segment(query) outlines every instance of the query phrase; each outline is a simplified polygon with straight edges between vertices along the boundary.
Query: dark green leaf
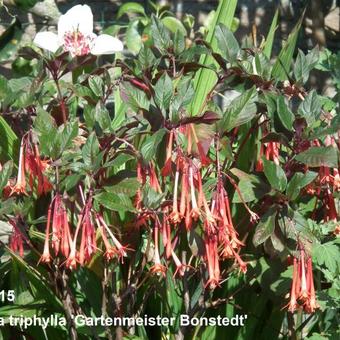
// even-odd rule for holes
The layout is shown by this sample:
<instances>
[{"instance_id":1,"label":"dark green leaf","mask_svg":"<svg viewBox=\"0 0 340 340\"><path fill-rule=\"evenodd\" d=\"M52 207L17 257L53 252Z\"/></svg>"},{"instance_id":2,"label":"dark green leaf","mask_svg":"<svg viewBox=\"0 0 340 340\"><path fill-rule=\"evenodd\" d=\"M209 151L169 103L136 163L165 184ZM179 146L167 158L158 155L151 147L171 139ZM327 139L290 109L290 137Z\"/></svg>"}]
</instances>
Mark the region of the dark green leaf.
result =
<instances>
[{"instance_id":1,"label":"dark green leaf","mask_svg":"<svg viewBox=\"0 0 340 340\"><path fill-rule=\"evenodd\" d=\"M145 160L150 161L157 151L158 146L162 140L166 132L166 129L160 129L155 133L151 136L146 137L146 138L140 150Z\"/></svg>"},{"instance_id":2,"label":"dark green leaf","mask_svg":"<svg viewBox=\"0 0 340 340\"><path fill-rule=\"evenodd\" d=\"M170 78L166 72L159 78L154 88L155 92L155 101L158 106L162 109L167 109L169 106L173 91L172 86L172 82Z\"/></svg>"},{"instance_id":3,"label":"dark green leaf","mask_svg":"<svg viewBox=\"0 0 340 340\"><path fill-rule=\"evenodd\" d=\"M84 162L87 166L92 166L95 162L99 152L99 143L95 133L91 133L87 139L86 143L85 144L82 149L82 154Z\"/></svg>"},{"instance_id":4,"label":"dark green leaf","mask_svg":"<svg viewBox=\"0 0 340 340\"><path fill-rule=\"evenodd\" d=\"M143 69L147 69L154 65L156 59L151 49L146 47L143 44L138 54L138 60L140 63Z\"/></svg>"},{"instance_id":5,"label":"dark green leaf","mask_svg":"<svg viewBox=\"0 0 340 340\"><path fill-rule=\"evenodd\" d=\"M112 193L117 194L123 194L129 196L127 197L131 197L135 195L137 191L140 186L140 182L135 178L125 178L118 183L111 186L109 186L105 187L105 190Z\"/></svg>"},{"instance_id":6,"label":"dark green leaf","mask_svg":"<svg viewBox=\"0 0 340 340\"><path fill-rule=\"evenodd\" d=\"M109 113L107 109L100 100L96 105L95 110L95 118L99 125L101 129L105 132L109 130L110 130L111 125L111 121Z\"/></svg>"},{"instance_id":7,"label":"dark green leaf","mask_svg":"<svg viewBox=\"0 0 340 340\"><path fill-rule=\"evenodd\" d=\"M313 90L304 98L306 99L300 103L298 110L299 115L300 115L306 119L307 123L307 124L311 124L315 122L316 119L320 116L321 110L321 103L317 94L315 90Z\"/></svg>"},{"instance_id":8,"label":"dark green leaf","mask_svg":"<svg viewBox=\"0 0 340 340\"><path fill-rule=\"evenodd\" d=\"M148 111L150 103L144 91L142 91L134 87L130 84L126 82L125 82L121 91L121 95L123 100L127 102L128 106L130 106L130 108L136 112L140 109L144 109Z\"/></svg>"},{"instance_id":9,"label":"dark green leaf","mask_svg":"<svg viewBox=\"0 0 340 340\"><path fill-rule=\"evenodd\" d=\"M120 6L117 14L117 18L119 18L125 14L136 13L140 14L145 15L145 11L143 6L140 4L136 2L128 2Z\"/></svg>"},{"instance_id":10,"label":"dark green leaf","mask_svg":"<svg viewBox=\"0 0 340 340\"><path fill-rule=\"evenodd\" d=\"M151 28L151 32L154 42L155 47L161 51L161 52L165 52L171 45L171 41L169 32L167 28L165 26L157 17L153 15L151 18L151 23L152 21Z\"/></svg>"},{"instance_id":11,"label":"dark green leaf","mask_svg":"<svg viewBox=\"0 0 340 340\"><path fill-rule=\"evenodd\" d=\"M119 212L135 212L136 209L134 207L131 201L128 196L121 194L116 194L109 192L101 192L103 193L96 194L94 197L95 201L103 206L108 209L111 210Z\"/></svg>"},{"instance_id":12,"label":"dark green leaf","mask_svg":"<svg viewBox=\"0 0 340 340\"><path fill-rule=\"evenodd\" d=\"M318 167L322 166L333 167L333 168L338 167L338 152L336 148L332 146L326 147L311 147L307 150L298 154L295 158L296 160L305 164L311 167Z\"/></svg>"},{"instance_id":13,"label":"dark green leaf","mask_svg":"<svg viewBox=\"0 0 340 340\"><path fill-rule=\"evenodd\" d=\"M260 221L256 227L255 233L253 238L253 242L255 246L258 246L267 240L273 233L275 228L275 224L277 211L275 208L271 208L262 216Z\"/></svg>"},{"instance_id":14,"label":"dark green leaf","mask_svg":"<svg viewBox=\"0 0 340 340\"><path fill-rule=\"evenodd\" d=\"M282 96L278 96L277 99L276 103L277 105L277 111L279 118L283 125L286 129L291 130L293 126L294 118L295 118L294 115L289 108L287 103L285 102L285 98Z\"/></svg>"},{"instance_id":15,"label":"dark green leaf","mask_svg":"<svg viewBox=\"0 0 340 340\"><path fill-rule=\"evenodd\" d=\"M296 199L300 192L300 190L310 183L317 177L318 173L316 172L309 171L304 174L302 173L295 173L289 182L287 186L287 188L286 193L289 199L294 200Z\"/></svg>"},{"instance_id":16,"label":"dark green leaf","mask_svg":"<svg viewBox=\"0 0 340 340\"><path fill-rule=\"evenodd\" d=\"M255 103L257 99L257 92L255 87L251 88L253 89L248 90L233 100L229 105L227 109L224 114L220 124L220 130L225 131L229 131L233 128L241 125L253 119L256 114L257 110Z\"/></svg>"},{"instance_id":17,"label":"dark green leaf","mask_svg":"<svg viewBox=\"0 0 340 340\"><path fill-rule=\"evenodd\" d=\"M157 209L161 203L164 199L165 195L165 193L159 193L154 190L149 186L145 186L143 189L143 203L146 208L153 209Z\"/></svg>"},{"instance_id":18,"label":"dark green leaf","mask_svg":"<svg viewBox=\"0 0 340 340\"><path fill-rule=\"evenodd\" d=\"M162 23L173 33L175 33L178 31L179 31L185 36L187 33L185 28L181 21L174 17L170 16L166 16L161 19Z\"/></svg>"},{"instance_id":19,"label":"dark green leaf","mask_svg":"<svg viewBox=\"0 0 340 340\"><path fill-rule=\"evenodd\" d=\"M313 248L313 259L321 266L325 265L324 266L332 272L337 272L340 268L340 263L339 258L340 252L339 245L338 245L333 242L328 242L323 244L320 243L316 244Z\"/></svg>"},{"instance_id":20,"label":"dark green leaf","mask_svg":"<svg viewBox=\"0 0 340 340\"><path fill-rule=\"evenodd\" d=\"M302 52L299 48L298 53L294 66L293 70L295 78L297 82L301 82L303 84L308 80L309 72L309 64L308 66L306 57L303 52Z\"/></svg>"},{"instance_id":21,"label":"dark green leaf","mask_svg":"<svg viewBox=\"0 0 340 340\"><path fill-rule=\"evenodd\" d=\"M272 187L273 188L281 192L285 190L287 183L287 179L284 170L278 165L273 162L268 160L264 157L262 159L264 167L264 172L269 182Z\"/></svg>"},{"instance_id":22,"label":"dark green leaf","mask_svg":"<svg viewBox=\"0 0 340 340\"><path fill-rule=\"evenodd\" d=\"M13 167L13 163L12 161L8 161L3 165L1 170L0 173L0 196L3 189L7 184L8 181L12 173Z\"/></svg>"},{"instance_id":23,"label":"dark green leaf","mask_svg":"<svg viewBox=\"0 0 340 340\"><path fill-rule=\"evenodd\" d=\"M97 97L102 97L103 95L104 87L104 83L101 77L100 77L96 75L91 75L90 77L89 75L89 80L88 80L90 88Z\"/></svg>"},{"instance_id":24,"label":"dark green leaf","mask_svg":"<svg viewBox=\"0 0 340 340\"><path fill-rule=\"evenodd\" d=\"M260 199L262 197L267 193L270 191L270 187L268 186L256 176L249 176L249 178L243 178L239 181L238 186L240 191L242 195L242 200L237 191L235 193L232 202L235 203L241 203L243 198L244 203L245 202L249 202Z\"/></svg>"},{"instance_id":25,"label":"dark green leaf","mask_svg":"<svg viewBox=\"0 0 340 340\"><path fill-rule=\"evenodd\" d=\"M126 31L126 44L129 50L135 54L137 54L140 50L143 45L142 37L138 30L139 21L135 20L130 22Z\"/></svg>"},{"instance_id":26,"label":"dark green leaf","mask_svg":"<svg viewBox=\"0 0 340 340\"><path fill-rule=\"evenodd\" d=\"M216 27L215 32L219 48L222 52L224 57L231 63L236 60L238 54L240 49L237 41L234 35L233 34L224 24L221 23Z\"/></svg>"}]
</instances>

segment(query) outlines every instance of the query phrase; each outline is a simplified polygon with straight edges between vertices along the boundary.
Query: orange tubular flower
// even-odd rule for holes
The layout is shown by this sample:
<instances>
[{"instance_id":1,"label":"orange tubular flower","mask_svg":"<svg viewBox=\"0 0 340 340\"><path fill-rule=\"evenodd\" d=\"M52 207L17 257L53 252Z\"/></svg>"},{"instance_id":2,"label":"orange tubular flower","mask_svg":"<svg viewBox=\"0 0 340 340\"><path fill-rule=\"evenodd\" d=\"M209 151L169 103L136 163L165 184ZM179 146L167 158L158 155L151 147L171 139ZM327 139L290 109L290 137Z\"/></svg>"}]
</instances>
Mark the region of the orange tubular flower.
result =
<instances>
[{"instance_id":1,"label":"orange tubular flower","mask_svg":"<svg viewBox=\"0 0 340 340\"><path fill-rule=\"evenodd\" d=\"M158 240L159 236L159 221L156 219L154 230L154 247L155 245L154 254L154 265L150 268L150 272L153 274L158 274L156 275L162 274L160 275L165 276L166 271L166 267L161 264L161 261L159 251L159 244Z\"/></svg>"},{"instance_id":2,"label":"orange tubular flower","mask_svg":"<svg viewBox=\"0 0 340 340\"><path fill-rule=\"evenodd\" d=\"M292 313L294 313L296 309L297 311L298 306L296 294L297 286L297 282L299 273L298 266L298 261L295 257L294 259L293 266L293 278L290 295L290 301L288 305L288 311L289 311Z\"/></svg>"},{"instance_id":3,"label":"orange tubular flower","mask_svg":"<svg viewBox=\"0 0 340 340\"><path fill-rule=\"evenodd\" d=\"M10 196L15 193L16 194L23 194L28 195L26 191L26 186L25 169L25 165L24 146L24 138L22 138L20 147L19 156L19 161L18 170L17 181L12 190L10 194Z\"/></svg>"},{"instance_id":4,"label":"orange tubular flower","mask_svg":"<svg viewBox=\"0 0 340 340\"><path fill-rule=\"evenodd\" d=\"M114 248L108 243L105 243L104 237L103 235L103 240L105 244L107 251L106 257L109 257L110 260L113 256L113 255L117 255L119 260L122 263L124 263L124 257L127 257L127 251L131 249L126 246L123 246L113 234L103 218L104 217L99 214L97 214L96 220L98 225L103 227L105 230L109 235L113 242L115 247ZM107 238L106 237L107 242L108 242Z\"/></svg>"},{"instance_id":5,"label":"orange tubular flower","mask_svg":"<svg viewBox=\"0 0 340 340\"><path fill-rule=\"evenodd\" d=\"M84 265L84 264L89 262L91 258L97 247L96 244L96 240L95 229L93 225L92 220L91 212L92 202L89 200L86 205L83 218L81 242L79 252L79 261L80 265Z\"/></svg>"},{"instance_id":6,"label":"orange tubular flower","mask_svg":"<svg viewBox=\"0 0 340 340\"><path fill-rule=\"evenodd\" d=\"M314 313L317 308L318 310L319 306L316 300L315 290L314 285L312 267L312 259L309 257L307 261L307 282L309 290L309 298L306 302L304 307L308 314L309 313Z\"/></svg>"},{"instance_id":7,"label":"orange tubular flower","mask_svg":"<svg viewBox=\"0 0 340 340\"><path fill-rule=\"evenodd\" d=\"M163 193L162 192L157 176L154 165L150 162L149 167L150 186L154 190L159 193Z\"/></svg>"},{"instance_id":8,"label":"orange tubular flower","mask_svg":"<svg viewBox=\"0 0 340 340\"><path fill-rule=\"evenodd\" d=\"M178 209L178 192L179 174L179 170L176 170L175 177L174 189L173 202L172 212L169 217L169 218L172 223L177 224L181 221L181 217L179 212Z\"/></svg>"},{"instance_id":9,"label":"orange tubular flower","mask_svg":"<svg viewBox=\"0 0 340 340\"><path fill-rule=\"evenodd\" d=\"M105 227L101 226L101 223L100 223L98 218L96 216L96 221L99 229L101 233L102 237L105 246L106 252L105 250L104 256L107 261L109 261L114 258L117 254L116 248L110 244L106 234Z\"/></svg>"},{"instance_id":10,"label":"orange tubular flower","mask_svg":"<svg viewBox=\"0 0 340 340\"><path fill-rule=\"evenodd\" d=\"M313 279L312 264L312 260L309 256L306 260L305 251L301 248L299 258L294 258L293 265L293 278L290 295L290 301L287 306L289 312L294 313L298 309L299 309L301 306L306 313L314 313L319 306L316 300L315 290L314 285Z\"/></svg>"},{"instance_id":11,"label":"orange tubular flower","mask_svg":"<svg viewBox=\"0 0 340 340\"><path fill-rule=\"evenodd\" d=\"M192 209L190 214L193 219L196 220L198 219L200 215L200 211L196 200L195 191L194 181L193 168L191 165L189 168L189 179L190 187L191 199Z\"/></svg>"},{"instance_id":12,"label":"orange tubular flower","mask_svg":"<svg viewBox=\"0 0 340 340\"><path fill-rule=\"evenodd\" d=\"M201 142L200 142L198 138L193 124L189 124L188 127L188 135L190 135L190 131L189 133L190 129L194 138L194 141L196 144L199 156L202 166L206 166L210 164L211 162L211 160L207 157Z\"/></svg>"},{"instance_id":13,"label":"orange tubular flower","mask_svg":"<svg viewBox=\"0 0 340 340\"><path fill-rule=\"evenodd\" d=\"M33 190L34 188L35 180L37 180L37 192L38 196L39 196L48 192L52 189L52 185L51 185L46 177L43 173L48 166L47 162L41 160L39 150L37 145L31 141L32 137L30 132L24 136L21 141L19 157L19 163L17 181L15 185L12 189L11 196L13 193L20 194L27 194L26 189L26 173L29 177L29 187Z\"/></svg>"},{"instance_id":14,"label":"orange tubular flower","mask_svg":"<svg viewBox=\"0 0 340 340\"><path fill-rule=\"evenodd\" d=\"M43 253L38 263L42 262L43 263L50 263L51 261L51 257L49 249L50 228L51 224L51 218L52 210L51 205L48 210L47 220L45 236L44 248Z\"/></svg>"},{"instance_id":15,"label":"orange tubular flower","mask_svg":"<svg viewBox=\"0 0 340 340\"><path fill-rule=\"evenodd\" d=\"M185 267L186 267L179 259L173 250L172 249L171 254L173 259L176 266L176 270L173 276L175 277L178 273L179 275L180 276L184 276L185 272Z\"/></svg>"},{"instance_id":16,"label":"orange tubular flower","mask_svg":"<svg viewBox=\"0 0 340 340\"><path fill-rule=\"evenodd\" d=\"M215 289L217 285L218 286L219 286L220 278L220 272L218 256L217 243L218 245L217 239L217 235L211 234L213 233L207 233L205 239L205 244L207 264L208 268L209 278L205 286L210 288L211 289Z\"/></svg>"}]
</instances>

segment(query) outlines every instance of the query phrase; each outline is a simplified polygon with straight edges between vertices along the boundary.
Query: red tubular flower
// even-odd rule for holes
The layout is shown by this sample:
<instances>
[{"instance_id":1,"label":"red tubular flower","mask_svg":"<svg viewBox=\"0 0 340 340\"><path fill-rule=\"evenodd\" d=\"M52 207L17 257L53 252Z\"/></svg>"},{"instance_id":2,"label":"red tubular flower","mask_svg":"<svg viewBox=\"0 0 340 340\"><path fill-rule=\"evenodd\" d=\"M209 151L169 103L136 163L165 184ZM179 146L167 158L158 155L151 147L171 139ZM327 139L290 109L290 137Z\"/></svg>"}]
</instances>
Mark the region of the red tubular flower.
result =
<instances>
[{"instance_id":1,"label":"red tubular flower","mask_svg":"<svg viewBox=\"0 0 340 340\"><path fill-rule=\"evenodd\" d=\"M266 149L265 154L267 160L272 160L275 164L279 165L279 145L281 145L277 142L268 142L267 145Z\"/></svg>"},{"instance_id":2,"label":"red tubular flower","mask_svg":"<svg viewBox=\"0 0 340 340\"><path fill-rule=\"evenodd\" d=\"M297 287L297 282L299 274L298 264L298 260L295 258L294 257L293 268L293 278L290 295L290 301L288 305L288 311L292 313L294 313L296 309L297 311L298 306L296 293Z\"/></svg>"},{"instance_id":3,"label":"red tubular flower","mask_svg":"<svg viewBox=\"0 0 340 340\"><path fill-rule=\"evenodd\" d=\"M12 234L10 237L9 244L9 248L14 252L18 252L21 257L25 256L24 255L24 241L27 241L26 237L20 229L20 228L17 224L17 219L10 219L8 222L12 225L13 229L12 230Z\"/></svg>"},{"instance_id":4,"label":"red tubular flower","mask_svg":"<svg viewBox=\"0 0 340 340\"><path fill-rule=\"evenodd\" d=\"M150 272L153 274L158 274L156 275L162 274L160 275L165 276L166 271L166 267L161 264L161 261L159 251L159 240L158 242L159 236L159 222L157 218L155 222L154 233L154 247L155 245L154 253L154 257L153 262L154 260L154 265L150 268Z\"/></svg>"},{"instance_id":5,"label":"red tubular flower","mask_svg":"<svg viewBox=\"0 0 340 340\"><path fill-rule=\"evenodd\" d=\"M144 173L141 161L138 160L137 163L137 180L139 181L140 185L141 186L144 185L146 180L145 173ZM134 204L137 210L141 210L142 208L142 191L140 186L137 190L137 191L135 199Z\"/></svg>"},{"instance_id":6,"label":"red tubular flower","mask_svg":"<svg viewBox=\"0 0 340 340\"><path fill-rule=\"evenodd\" d=\"M163 193L162 192L157 176L155 169L152 163L150 161L149 168L150 186L152 189L159 193Z\"/></svg>"},{"instance_id":7,"label":"red tubular flower","mask_svg":"<svg viewBox=\"0 0 340 340\"><path fill-rule=\"evenodd\" d=\"M308 299L308 294L309 296L307 284L306 269L305 254L304 250L301 250L300 252L299 267L299 272L301 280L299 293L298 298L300 300L304 302Z\"/></svg>"},{"instance_id":8,"label":"red tubular flower","mask_svg":"<svg viewBox=\"0 0 340 340\"><path fill-rule=\"evenodd\" d=\"M312 265L312 261L311 257L306 258L305 250L301 249L299 258L294 258L293 266L293 278L290 295L290 301L287 306L289 312L293 313L300 307L302 307L306 313L314 313L319 306L316 300L315 290L314 285L313 278Z\"/></svg>"},{"instance_id":9,"label":"red tubular flower","mask_svg":"<svg viewBox=\"0 0 340 340\"><path fill-rule=\"evenodd\" d=\"M98 225L101 225L109 235L115 247L114 250L113 250L111 245L106 243L105 245L107 248L107 252L106 257L112 258L113 252L114 251L118 258L121 263L124 263L124 257L127 257L127 251L131 249L126 246L123 246L113 234L103 218L100 214L97 214L96 219ZM103 238L104 244L105 242Z\"/></svg>"},{"instance_id":10,"label":"red tubular flower","mask_svg":"<svg viewBox=\"0 0 340 340\"><path fill-rule=\"evenodd\" d=\"M217 245L218 245L217 239L217 235L214 234L210 232L206 232L206 235L204 240L205 242L206 255L209 277L209 278L205 286L210 288L211 289L215 289L217 285L218 286L219 286L220 278L220 274L219 261ZM211 227L205 227L208 231Z\"/></svg>"},{"instance_id":11,"label":"red tubular flower","mask_svg":"<svg viewBox=\"0 0 340 340\"><path fill-rule=\"evenodd\" d=\"M48 210L47 221L46 227L45 236L44 248L43 253L38 263L42 262L43 263L50 263L51 261L51 257L49 249L50 230L51 224L52 207L50 206Z\"/></svg>"},{"instance_id":12,"label":"red tubular flower","mask_svg":"<svg viewBox=\"0 0 340 340\"><path fill-rule=\"evenodd\" d=\"M15 193L20 194L26 194L26 180L25 175L27 174L29 177L29 185L32 191L34 188L35 179L37 182L37 192L38 196L48 192L52 189L52 186L44 174L45 169L48 165L46 161L41 161L39 150L37 144L31 142L32 137L30 132L23 137L21 141L20 151L19 156L19 163L17 181L16 185L13 188L11 194Z\"/></svg>"},{"instance_id":13,"label":"red tubular flower","mask_svg":"<svg viewBox=\"0 0 340 340\"><path fill-rule=\"evenodd\" d=\"M187 208L187 203L189 203L188 198L188 169L187 165L184 165L182 177L181 188L180 208L179 210L180 214L181 217L185 216L186 206Z\"/></svg>"},{"instance_id":14,"label":"red tubular flower","mask_svg":"<svg viewBox=\"0 0 340 340\"><path fill-rule=\"evenodd\" d=\"M194 181L193 166L189 166L189 181L190 185L191 201L192 209L190 213L191 217L195 220L197 220L198 219L200 215L200 211L196 200L195 191Z\"/></svg>"},{"instance_id":15,"label":"red tubular flower","mask_svg":"<svg viewBox=\"0 0 340 340\"><path fill-rule=\"evenodd\" d=\"M105 250L104 256L107 261L109 261L114 258L117 254L116 248L110 244L110 243L107 237L105 227L101 226L101 222L99 221L98 217L96 217L96 221L99 229L101 233L102 237L105 246L106 252Z\"/></svg>"},{"instance_id":16,"label":"red tubular flower","mask_svg":"<svg viewBox=\"0 0 340 340\"><path fill-rule=\"evenodd\" d=\"M24 144L24 138L22 138L20 147L19 156L19 161L18 170L17 181L12 190L10 194L11 195L15 193L16 194L23 194L27 195L26 188L25 168Z\"/></svg>"},{"instance_id":17,"label":"red tubular flower","mask_svg":"<svg viewBox=\"0 0 340 340\"><path fill-rule=\"evenodd\" d=\"M161 171L161 175L164 177L170 175L171 171L172 159L172 151L174 134L174 130L171 130L169 136L166 152L166 160L164 165Z\"/></svg>"},{"instance_id":18,"label":"red tubular flower","mask_svg":"<svg viewBox=\"0 0 340 340\"><path fill-rule=\"evenodd\" d=\"M171 235L170 223L169 222L167 213L164 213L163 221L162 226L162 238L165 249L166 258L170 258L172 250Z\"/></svg>"},{"instance_id":19,"label":"red tubular flower","mask_svg":"<svg viewBox=\"0 0 340 340\"><path fill-rule=\"evenodd\" d=\"M261 143L259 155L256 163L255 170L258 172L262 172L263 170L263 164L262 157L264 153L264 145Z\"/></svg>"},{"instance_id":20,"label":"red tubular flower","mask_svg":"<svg viewBox=\"0 0 340 340\"><path fill-rule=\"evenodd\" d=\"M325 198L324 197L325 205L325 221L332 221L337 222L338 216L338 214L336 208L335 201L334 197L329 188L327 188Z\"/></svg>"},{"instance_id":21,"label":"red tubular flower","mask_svg":"<svg viewBox=\"0 0 340 340\"><path fill-rule=\"evenodd\" d=\"M307 313L314 313L316 309L320 308L316 300L316 298L314 284L312 268L312 260L310 256L307 261L307 281L309 292L309 298L306 302L304 306L305 309Z\"/></svg>"},{"instance_id":22,"label":"red tubular flower","mask_svg":"<svg viewBox=\"0 0 340 340\"><path fill-rule=\"evenodd\" d=\"M185 272L185 267L186 267L179 259L174 251L172 249L171 254L173 259L176 266L176 268L175 272L173 276L175 277L178 273L179 275L180 276L184 276Z\"/></svg>"},{"instance_id":23,"label":"red tubular flower","mask_svg":"<svg viewBox=\"0 0 340 340\"><path fill-rule=\"evenodd\" d=\"M53 206L52 228L52 247L54 250L55 255L58 255L60 247L60 243L61 239L63 224L63 217L62 212L64 208L63 206L62 199L60 193L56 193L56 194L54 198L51 203L50 207Z\"/></svg>"},{"instance_id":24,"label":"red tubular flower","mask_svg":"<svg viewBox=\"0 0 340 340\"><path fill-rule=\"evenodd\" d=\"M208 156L207 158L206 152L205 152L201 142L199 140L196 133L194 126L194 124L188 124L188 135L190 134L190 130L191 130L193 137L194 141L196 144L200 161L201 161L202 166L206 166L210 164L211 162L211 161ZM189 145L189 142L188 143Z\"/></svg>"},{"instance_id":25,"label":"red tubular flower","mask_svg":"<svg viewBox=\"0 0 340 340\"><path fill-rule=\"evenodd\" d=\"M68 219L67 212L64 206L62 208L62 215L61 220L63 224L63 225L61 229L61 239L60 250L62 255L67 258L69 256L70 248L72 241Z\"/></svg>"},{"instance_id":26,"label":"red tubular flower","mask_svg":"<svg viewBox=\"0 0 340 340\"><path fill-rule=\"evenodd\" d=\"M175 175L174 192L173 197L173 201L172 212L169 217L170 221L175 224L177 224L181 221L181 217L179 212L178 209L178 193L179 175L179 169L177 169Z\"/></svg>"},{"instance_id":27,"label":"red tubular flower","mask_svg":"<svg viewBox=\"0 0 340 340\"><path fill-rule=\"evenodd\" d=\"M83 217L81 242L79 252L79 261L80 265L84 265L84 264L89 262L92 256L97 248L96 243L96 235L94 226L92 222L92 218L91 214L92 202L90 198L86 205Z\"/></svg>"},{"instance_id":28,"label":"red tubular flower","mask_svg":"<svg viewBox=\"0 0 340 340\"><path fill-rule=\"evenodd\" d=\"M73 240L71 237L70 247L70 251L65 263L66 268L72 270L76 269L78 261L77 260L77 246L76 248L78 234L80 230L81 225L83 220L83 214L82 212L79 216L77 225Z\"/></svg>"},{"instance_id":29,"label":"red tubular flower","mask_svg":"<svg viewBox=\"0 0 340 340\"><path fill-rule=\"evenodd\" d=\"M32 174L38 177L38 185L37 189L38 193L39 196L48 193L52 188L52 186L44 174L44 172L48 166L48 164L46 161L42 161L40 157L40 153L37 144L34 144L34 158L35 166L32 168L35 169L30 176L30 178Z\"/></svg>"}]
</instances>

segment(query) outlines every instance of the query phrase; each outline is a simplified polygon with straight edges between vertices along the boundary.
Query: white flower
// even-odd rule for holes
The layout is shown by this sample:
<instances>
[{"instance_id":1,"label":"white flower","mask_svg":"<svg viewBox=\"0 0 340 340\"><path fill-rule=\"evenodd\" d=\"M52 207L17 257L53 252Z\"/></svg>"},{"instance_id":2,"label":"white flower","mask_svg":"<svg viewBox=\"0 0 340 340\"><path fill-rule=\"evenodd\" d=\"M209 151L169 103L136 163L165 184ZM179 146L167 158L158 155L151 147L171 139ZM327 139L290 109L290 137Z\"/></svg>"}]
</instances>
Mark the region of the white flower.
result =
<instances>
[{"instance_id":1,"label":"white flower","mask_svg":"<svg viewBox=\"0 0 340 340\"><path fill-rule=\"evenodd\" d=\"M58 35L51 32L39 32L35 37L34 42L37 46L55 53L61 45L65 51L69 51L72 56L78 56L85 55L90 53L95 55L112 54L123 50L123 43L118 39L106 34L103 34L98 36L93 33L93 15L89 5L76 5L59 18L58 25Z\"/></svg>"}]
</instances>

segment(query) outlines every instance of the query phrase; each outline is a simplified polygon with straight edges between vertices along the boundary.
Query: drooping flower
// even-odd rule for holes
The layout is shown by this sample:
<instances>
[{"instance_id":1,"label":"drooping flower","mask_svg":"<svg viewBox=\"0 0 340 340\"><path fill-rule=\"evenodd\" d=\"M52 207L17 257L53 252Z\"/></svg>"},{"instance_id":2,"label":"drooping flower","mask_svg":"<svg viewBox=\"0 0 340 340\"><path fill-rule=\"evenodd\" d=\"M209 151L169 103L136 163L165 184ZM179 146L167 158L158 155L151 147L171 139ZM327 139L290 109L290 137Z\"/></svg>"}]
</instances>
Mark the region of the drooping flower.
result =
<instances>
[{"instance_id":1,"label":"drooping flower","mask_svg":"<svg viewBox=\"0 0 340 340\"><path fill-rule=\"evenodd\" d=\"M18 172L17 179L16 183L12 189L10 195L14 194L23 194L27 195L26 188L25 168L25 164L24 145L24 139L22 139L21 142L19 153L19 157Z\"/></svg>"},{"instance_id":2,"label":"drooping flower","mask_svg":"<svg viewBox=\"0 0 340 340\"><path fill-rule=\"evenodd\" d=\"M16 219L11 219L8 221L12 226L13 227L11 237L10 235L9 245L10 249L14 252L18 252L21 257L23 257L24 253L24 241L28 241L27 240L26 236L20 228L18 224L18 218L14 218Z\"/></svg>"},{"instance_id":3,"label":"drooping flower","mask_svg":"<svg viewBox=\"0 0 340 340\"><path fill-rule=\"evenodd\" d=\"M113 257L117 256L119 261L124 264L124 257L127 257L127 251L132 249L127 246L123 246L111 231L109 227L101 214L97 213L95 218L97 224L101 231L101 233L105 247L106 247L106 251L104 255L107 260L111 260ZM110 243L106 234L107 232L113 243L113 245Z\"/></svg>"},{"instance_id":4,"label":"drooping flower","mask_svg":"<svg viewBox=\"0 0 340 340\"><path fill-rule=\"evenodd\" d=\"M166 266L162 265L159 252L159 227L160 227L158 218L156 218L154 229L153 231L154 235L154 257L153 262L154 260L154 264L150 269L150 273L165 276L166 270Z\"/></svg>"},{"instance_id":5,"label":"drooping flower","mask_svg":"<svg viewBox=\"0 0 340 340\"><path fill-rule=\"evenodd\" d=\"M92 256L97 249L96 242L96 235L94 226L92 220L92 215L91 211L92 205L92 201L90 198L85 206L85 210L83 215L82 226L82 231L80 247L79 252L79 261L80 265L84 265L84 264L89 262Z\"/></svg>"},{"instance_id":6,"label":"drooping flower","mask_svg":"<svg viewBox=\"0 0 340 340\"><path fill-rule=\"evenodd\" d=\"M255 166L255 170L259 172L263 172L263 166L262 155L263 157L264 155L267 160L272 160L275 164L279 165L279 151L280 143L270 141L272 142L265 143L261 143L259 155Z\"/></svg>"},{"instance_id":7,"label":"drooping flower","mask_svg":"<svg viewBox=\"0 0 340 340\"><path fill-rule=\"evenodd\" d=\"M45 263L50 263L51 261L51 257L49 249L50 231L51 223L52 207L50 206L48 210L47 221L46 227L45 236L44 248L43 253L39 261L40 264L40 262Z\"/></svg>"},{"instance_id":8,"label":"drooping flower","mask_svg":"<svg viewBox=\"0 0 340 340\"><path fill-rule=\"evenodd\" d=\"M86 55L90 53L94 55L112 54L123 50L123 43L118 39L106 34L102 34L98 36L93 32L93 15L89 5L76 5L59 18L58 25L58 34L51 32L40 32L35 36L34 43L38 46L54 53L62 46L64 51L69 51L72 56L79 56Z\"/></svg>"},{"instance_id":9,"label":"drooping flower","mask_svg":"<svg viewBox=\"0 0 340 340\"><path fill-rule=\"evenodd\" d=\"M312 265L312 260L310 256L307 256L304 249L300 249L300 253L298 258L294 258L293 263L293 278L290 295L290 300L287 306L289 312L293 313L301 307L307 313L314 313L319 306L316 299L313 276Z\"/></svg>"},{"instance_id":10,"label":"drooping flower","mask_svg":"<svg viewBox=\"0 0 340 340\"><path fill-rule=\"evenodd\" d=\"M33 141L32 132L30 132L22 137L19 154L19 160L17 180L15 185L12 188L10 195L14 194L23 194L27 195L26 188L27 184L26 179L26 174L29 178L28 185L32 191L36 188L38 196L45 194L51 190L52 186L44 174L44 172L48 166L47 161L43 161L40 156L38 145Z\"/></svg>"}]
</instances>

